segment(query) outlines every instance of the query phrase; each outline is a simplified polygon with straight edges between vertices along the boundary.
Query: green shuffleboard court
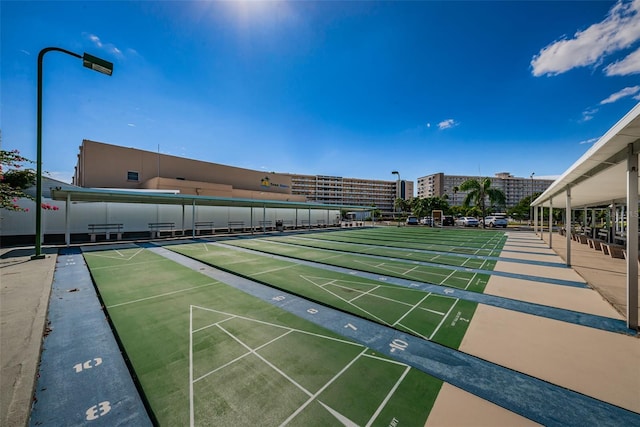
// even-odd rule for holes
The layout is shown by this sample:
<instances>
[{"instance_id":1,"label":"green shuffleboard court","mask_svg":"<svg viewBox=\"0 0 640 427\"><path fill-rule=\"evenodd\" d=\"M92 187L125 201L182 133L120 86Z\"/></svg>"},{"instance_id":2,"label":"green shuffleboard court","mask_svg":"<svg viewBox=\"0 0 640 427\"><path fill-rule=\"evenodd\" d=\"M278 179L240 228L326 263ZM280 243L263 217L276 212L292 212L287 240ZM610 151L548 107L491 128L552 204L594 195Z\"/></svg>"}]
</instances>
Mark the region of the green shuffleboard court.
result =
<instances>
[{"instance_id":1,"label":"green shuffleboard court","mask_svg":"<svg viewBox=\"0 0 640 427\"><path fill-rule=\"evenodd\" d=\"M476 303L405 287L385 283L331 270L303 265L296 262L278 259L259 253L251 253L224 245L204 243L192 243L167 246L166 248L207 264L246 278L289 292L307 299L430 340L455 348L459 345L477 305ZM233 241L242 245L270 244L258 239Z\"/></svg>"},{"instance_id":2,"label":"green shuffleboard court","mask_svg":"<svg viewBox=\"0 0 640 427\"><path fill-rule=\"evenodd\" d=\"M143 248L84 252L85 258L106 310L154 417L159 425L286 425L303 426L348 425L377 426L400 425L423 426L443 382L420 371L375 353L371 350L261 300ZM302 280L315 289L314 281L330 287L335 294L361 299L364 307L374 308L377 298L396 308L380 315L418 328L411 314L447 311L447 305L441 298L427 309L428 296L408 292L395 294L391 289L373 289L365 282L357 282L351 291L338 278L316 276L309 269ZM247 263L235 249L211 248L231 266L234 257L239 265ZM272 270L288 266L273 261L254 264L254 269ZM201 243L179 247L186 252L206 251ZM460 302L451 301L448 306L457 312ZM399 316L398 307L404 307L406 316Z\"/></svg>"}]
</instances>

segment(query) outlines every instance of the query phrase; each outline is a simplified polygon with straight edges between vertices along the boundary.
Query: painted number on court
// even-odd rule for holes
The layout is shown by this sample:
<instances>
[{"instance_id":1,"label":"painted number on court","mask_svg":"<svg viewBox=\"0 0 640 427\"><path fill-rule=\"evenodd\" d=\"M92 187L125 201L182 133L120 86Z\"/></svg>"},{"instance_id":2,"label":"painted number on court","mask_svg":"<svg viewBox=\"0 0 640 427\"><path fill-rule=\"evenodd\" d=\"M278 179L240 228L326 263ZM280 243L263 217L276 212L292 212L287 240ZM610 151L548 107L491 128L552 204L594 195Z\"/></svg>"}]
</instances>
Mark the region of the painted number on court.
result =
<instances>
[{"instance_id":1,"label":"painted number on court","mask_svg":"<svg viewBox=\"0 0 640 427\"><path fill-rule=\"evenodd\" d=\"M349 328L353 330L353 331L357 331L357 327L350 323L347 324L343 327L345 328Z\"/></svg>"},{"instance_id":2,"label":"painted number on court","mask_svg":"<svg viewBox=\"0 0 640 427\"><path fill-rule=\"evenodd\" d=\"M104 401L91 407L86 411L86 420L91 421L103 416L110 412L111 408L109 401Z\"/></svg>"},{"instance_id":3,"label":"painted number on court","mask_svg":"<svg viewBox=\"0 0 640 427\"><path fill-rule=\"evenodd\" d=\"M408 343L400 339L394 339L389 345L391 349L390 350L393 354L396 350L403 351L408 347Z\"/></svg>"},{"instance_id":4,"label":"painted number on court","mask_svg":"<svg viewBox=\"0 0 640 427\"><path fill-rule=\"evenodd\" d=\"M276 296L271 299L274 301L279 301L277 302L285 300L286 297L281 295L280 296Z\"/></svg>"},{"instance_id":5,"label":"painted number on court","mask_svg":"<svg viewBox=\"0 0 640 427\"><path fill-rule=\"evenodd\" d=\"M317 314L318 312L318 310L313 308L311 308L306 311L310 314Z\"/></svg>"},{"instance_id":6,"label":"painted number on court","mask_svg":"<svg viewBox=\"0 0 640 427\"><path fill-rule=\"evenodd\" d=\"M96 367L102 364L102 358L97 358L91 359L82 363L77 364L72 367L75 369L76 373L80 373L84 370Z\"/></svg>"}]
</instances>

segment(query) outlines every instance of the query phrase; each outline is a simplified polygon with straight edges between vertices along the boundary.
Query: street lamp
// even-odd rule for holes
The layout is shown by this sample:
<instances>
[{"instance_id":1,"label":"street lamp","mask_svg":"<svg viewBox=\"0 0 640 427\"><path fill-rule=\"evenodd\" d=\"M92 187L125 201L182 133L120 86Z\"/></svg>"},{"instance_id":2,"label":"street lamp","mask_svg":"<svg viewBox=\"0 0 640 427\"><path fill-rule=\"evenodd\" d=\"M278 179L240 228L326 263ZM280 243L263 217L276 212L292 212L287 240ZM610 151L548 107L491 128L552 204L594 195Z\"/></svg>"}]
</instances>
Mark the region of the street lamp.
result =
<instances>
[{"instance_id":1,"label":"street lamp","mask_svg":"<svg viewBox=\"0 0 640 427\"><path fill-rule=\"evenodd\" d=\"M534 186L533 178L535 174L535 172L532 172L530 176L531 182L531 189L530 208L530 216L529 223L532 224L533 224L533 209L534 209L532 205L533 199L533 184Z\"/></svg>"},{"instance_id":2,"label":"street lamp","mask_svg":"<svg viewBox=\"0 0 640 427\"><path fill-rule=\"evenodd\" d=\"M42 70L43 58L46 53L50 51L58 51L83 60L83 66L106 75L112 75L113 69L113 64L107 61L89 54L85 53L82 56L73 52L61 48L53 47L48 47L43 49L39 52L37 66L37 150L36 173L36 219L35 254L30 259L41 259L45 257L41 252L42 238L41 239L42 220L42 123Z\"/></svg>"},{"instance_id":3,"label":"street lamp","mask_svg":"<svg viewBox=\"0 0 640 427\"><path fill-rule=\"evenodd\" d=\"M397 171L392 171L391 173L398 176L398 197L402 198L401 187L401 182L400 173Z\"/></svg>"}]
</instances>

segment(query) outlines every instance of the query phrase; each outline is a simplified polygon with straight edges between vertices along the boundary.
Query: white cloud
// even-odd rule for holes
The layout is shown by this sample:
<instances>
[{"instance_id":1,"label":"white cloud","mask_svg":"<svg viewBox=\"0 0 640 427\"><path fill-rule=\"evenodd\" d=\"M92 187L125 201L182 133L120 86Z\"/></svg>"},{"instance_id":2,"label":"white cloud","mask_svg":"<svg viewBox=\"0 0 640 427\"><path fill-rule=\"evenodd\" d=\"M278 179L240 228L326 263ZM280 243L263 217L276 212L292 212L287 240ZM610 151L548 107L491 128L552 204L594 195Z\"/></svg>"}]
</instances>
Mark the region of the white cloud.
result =
<instances>
[{"instance_id":1,"label":"white cloud","mask_svg":"<svg viewBox=\"0 0 640 427\"><path fill-rule=\"evenodd\" d=\"M587 144L592 144L598 141L601 138L589 138L591 139L584 140L579 142L580 145Z\"/></svg>"},{"instance_id":2,"label":"white cloud","mask_svg":"<svg viewBox=\"0 0 640 427\"><path fill-rule=\"evenodd\" d=\"M103 43L101 39L97 35L91 34L85 34L86 36L95 46L112 54L121 57L122 55L122 51L114 45L110 43Z\"/></svg>"},{"instance_id":3,"label":"white cloud","mask_svg":"<svg viewBox=\"0 0 640 427\"><path fill-rule=\"evenodd\" d=\"M634 0L626 3L620 0L612 8L604 20L574 34L573 39L564 37L544 47L531 61L532 71L534 76L561 74L574 68L600 64L605 56L614 52L628 48L640 39L640 0ZM629 64L623 64L625 68Z\"/></svg>"},{"instance_id":4,"label":"white cloud","mask_svg":"<svg viewBox=\"0 0 640 427\"><path fill-rule=\"evenodd\" d=\"M628 96L632 96L638 94L640 91L640 86L634 86L632 87L627 87L611 95L605 99L600 102L600 105L613 103L622 98Z\"/></svg>"},{"instance_id":5,"label":"white cloud","mask_svg":"<svg viewBox=\"0 0 640 427\"><path fill-rule=\"evenodd\" d=\"M604 68L604 71L607 76L623 76L627 75L640 73L640 48L639 48L620 61L617 61L611 64Z\"/></svg>"},{"instance_id":6,"label":"white cloud","mask_svg":"<svg viewBox=\"0 0 640 427\"><path fill-rule=\"evenodd\" d=\"M591 108L584 111L583 110L581 122L585 122L591 120L598 111L598 108Z\"/></svg>"},{"instance_id":7,"label":"white cloud","mask_svg":"<svg viewBox=\"0 0 640 427\"><path fill-rule=\"evenodd\" d=\"M458 123L453 119L448 119L441 122L437 125L440 130L448 129L454 127L458 125Z\"/></svg>"},{"instance_id":8,"label":"white cloud","mask_svg":"<svg viewBox=\"0 0 640 427\"><path fill-rule=\"evenodd\" d=\"M136 127L136 125L132 123L128 123L127 126L132 127Z\"/></svg>"},{"instance_id":9,"label":"white cloud","mask_svg":"<svg viewBox=\"0 0 640 427\"><path fill-rule=\"evenodd\" d=\"M431 123L427 123L426 126L428 128L432 127L431 126Z\"/></svg>"}]
</instances>

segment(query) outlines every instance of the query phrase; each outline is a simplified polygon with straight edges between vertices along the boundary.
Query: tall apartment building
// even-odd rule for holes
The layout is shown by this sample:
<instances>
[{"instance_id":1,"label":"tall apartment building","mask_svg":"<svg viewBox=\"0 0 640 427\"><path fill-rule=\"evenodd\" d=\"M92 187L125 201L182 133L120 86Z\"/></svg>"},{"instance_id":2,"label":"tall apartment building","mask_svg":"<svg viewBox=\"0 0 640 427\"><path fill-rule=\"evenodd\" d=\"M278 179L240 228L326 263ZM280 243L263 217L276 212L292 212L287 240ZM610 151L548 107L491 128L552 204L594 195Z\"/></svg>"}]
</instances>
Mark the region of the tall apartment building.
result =
<instances>
[{"instance_id":1,"label":"tall apartment building","mask_svg":"<svg viewBox=\"0 0 640 427\"><path fill-rule=\"evenodd\" d=\"M340 204L362 206L376 206L383 213L393 213L395 199L399 197L406 199L413 197L413 182L404 180L398 181L389 181L317 175L297 175L291 174L292 195L305 196L309 201L327 204Z\"/></svg>"},{"instance_id":2,"label":"tall apartment building","mask_svg":"<svg viewBox=\"0 0 640 427\"><path fill-rule=\"evenodd\" d=\"M450 206L461 206L467 193L460 191L454 192L454 187L458 188L466 181L470 179L482 179L486 177L474 176L446 175L442 172L417 178L417 196L421 198L434 197L447 195ZM506 207L513 207L523 198L532 194L545 191L551 184L554 180L540 179L533 178L515 177L507 172L500 172L491 177L491 187L499 189L503 191L506 197Z\"/></svg>"},{"instance_id":3,"label":"tall apartment building","mask_svg":"<svg viewBox=\"0 0 640 427\"><path fill-rule=\"evenodd\" d=\"M413 181L387 181L317 175L318 176L265 172L184 158L87 140L83 140L78 156L73 182L80 187L178 190L183 194L222 197L314 202L328 204L359 206L375 206L384 213L391 213L394 209L394 202L397 197L411 198L413 194Z\"/></svg>"}]
</instances>

